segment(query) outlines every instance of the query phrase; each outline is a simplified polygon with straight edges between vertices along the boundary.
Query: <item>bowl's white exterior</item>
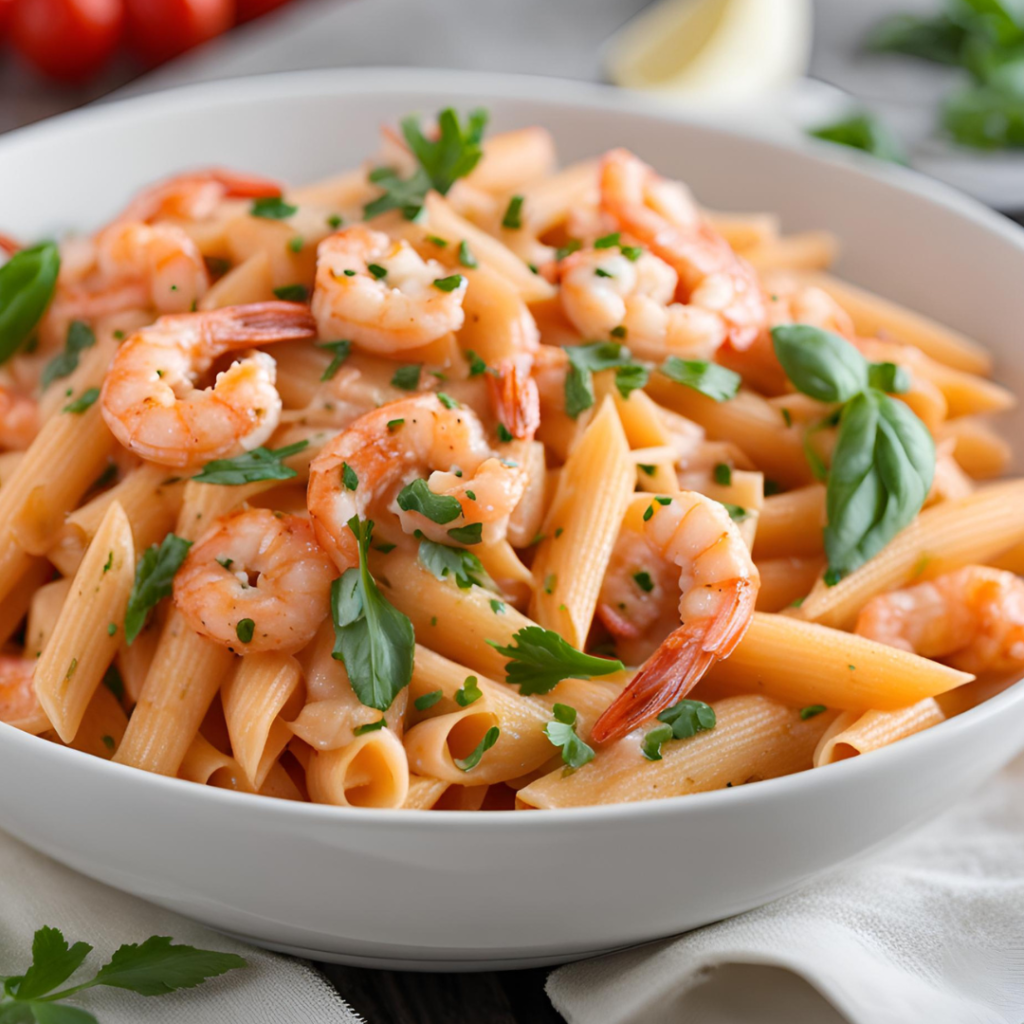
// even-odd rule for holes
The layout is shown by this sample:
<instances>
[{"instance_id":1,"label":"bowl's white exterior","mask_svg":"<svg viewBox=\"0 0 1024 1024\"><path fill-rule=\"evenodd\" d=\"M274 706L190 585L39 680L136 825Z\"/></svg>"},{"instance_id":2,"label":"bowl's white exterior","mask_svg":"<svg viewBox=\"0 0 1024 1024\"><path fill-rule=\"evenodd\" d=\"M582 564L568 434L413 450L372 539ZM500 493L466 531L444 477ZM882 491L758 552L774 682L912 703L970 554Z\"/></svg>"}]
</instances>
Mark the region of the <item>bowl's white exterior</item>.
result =
<instances>
[{"instance_id":1,"label":"bowl's white exterior","mask_svg":"<svg viewBox=\"0 0 1024 1024\"><path fill-rule=\"evenodd\" d=\"M546 964L678 932L759 905L938 812L982 782L1024 745L1024 682L967 714L877 753L801 775L726 791L639 805L521 814L348 810L262 799L136 772L0 727L0 827L85 874L264 945L352 963L424 970ZM209 85L96 108L0 139L0 225L30 238L50 229L92 225L118 208L129 191L176 168L219 163L305 181L354 164L372 150L378 124L414 109L431 111L447 103L487 105L498 127L542 123L554 130L566 159L625 144L690 183L709 206L781 212L786 228L831 227L845 243L841 269L852 279L930 312L991 346L1000 361L1000 379L1014 388L1022 382L1016 339L1024 317L1024 233L969 201L902 170L838 158L819 146L803 151L686 122L621 93L557 81L426 72L362 71L302 74Z\"/></svg>"}]
</instances>

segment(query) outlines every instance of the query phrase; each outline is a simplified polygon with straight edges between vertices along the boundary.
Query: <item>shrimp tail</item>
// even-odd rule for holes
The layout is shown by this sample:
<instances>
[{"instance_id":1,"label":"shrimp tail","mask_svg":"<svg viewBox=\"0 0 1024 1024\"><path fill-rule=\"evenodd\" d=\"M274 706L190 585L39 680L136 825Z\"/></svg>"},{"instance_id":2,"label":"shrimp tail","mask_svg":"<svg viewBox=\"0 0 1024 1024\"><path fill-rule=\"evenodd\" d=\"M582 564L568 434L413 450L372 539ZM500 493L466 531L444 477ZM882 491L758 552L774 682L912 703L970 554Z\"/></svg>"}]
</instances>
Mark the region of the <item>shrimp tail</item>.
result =
<instances>
[{"instance_id":1,"label":"shrimp tail","mask_svg":"<svg viewBox=\"0 0 1024 1024\"><path fill-rule=\"evenodd\" d=\"M0 250L12 256L21 250L22 246L18 241L11 237L0 233Z\"/></svg>"},{"instance_id":2,"label":"shrimp tail","mask_svg":"<svg viewBox=\"0 0 1024 1024\"><path fill-rule=\"evenodd\" d=\"M651 656L624 690L599 718L592 731L593 740L600 743L619 738L682 698L693 689L714 663L730 655L748 628L753 613L757 590L749 579L735 579L722 587L731 591L731 597L722 613L714 617L685 624L674 630Z\"/></svg>"},{"instance_id":3,"label":"shrimp tail","mask_svg":"<svg viewBox=\"0 0 1024 1024\"><path fill-rule=\"evenodd\" d=\"M226 307L200 316L208 317L210 340L215 343L236 343L242 340L255 346L281 341L306 340L316 337L316 323L308 307L300 303L280 301L270 301L259 303Z\"/></svg>"},{"instance_id":4,"label":"shrimp tail","mask_svg":"<svg viewBox=\"0 0 1024 1024\"><path fill-rule=\"evenodd\" d=\"M510 358L501 361L493 374L487 374L488 389L492 407L499 421L517 439L532 439L540 424L540 412L539 393L536 383L529 374L529 370L518 361Z\"/></svg>"},{"instance_id":5,"label":"shrimp tail","mask_svg":"<svg viewBox=\"0 0 1024 1024\"><path fill-rule=\"evenodd\" d=\"M223 168L213 168L208 173L211 179L224 186L226 195L235 198L275 198L281 196L283 191L282 185L276 180L257 175L238 172Z\"/></svg>"}]
</instances>

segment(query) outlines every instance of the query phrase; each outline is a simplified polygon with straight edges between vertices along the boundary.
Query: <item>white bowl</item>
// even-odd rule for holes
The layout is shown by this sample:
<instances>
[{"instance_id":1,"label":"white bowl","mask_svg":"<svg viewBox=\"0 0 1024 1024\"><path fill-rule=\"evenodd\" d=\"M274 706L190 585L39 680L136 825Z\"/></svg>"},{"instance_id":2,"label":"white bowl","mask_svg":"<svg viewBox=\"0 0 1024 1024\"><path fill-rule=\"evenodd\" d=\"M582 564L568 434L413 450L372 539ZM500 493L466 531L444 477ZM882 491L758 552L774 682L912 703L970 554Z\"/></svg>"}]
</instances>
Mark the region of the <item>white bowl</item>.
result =
<instances>
[{"instance_id":1,"label":"white bowl","mask_svg":"<svg viewBox=\"0 0 1024 1024\"><path fill-rule=\"evenodd\" d=\"M260 944L325 960L410 969L478 969L555 963L682 931L763 904L939 812L1008 761L1024 743L1024 684L1019 683L982 707L876 753L798 775L739 788L637 805L532 813L413 812L343 809L264 799L150 775L50 744L0 724L0 826L41 851L94 878ZM374 148L377 126L411 110L484 104L499 128L541 123L553 130L566 160L624 144L690 184L707 204L723 208L779 211L788 229L830 227L844 240L841 271L852 279L922 309L976 337L996 352L1000 380L1012 387L1022 384L1017 346L1024 310L1024 232L972 202L909 172L868 161L835 160L825 146L794 148L702 126L623 93L560 81L433 72L359 71L278 76L220 83L96 107L0 139L0 226L26 238L67 226L88 227L116 210L134 188L178 168L219 163L303 182L354 165Z\"/></svg>"}]
</instances>

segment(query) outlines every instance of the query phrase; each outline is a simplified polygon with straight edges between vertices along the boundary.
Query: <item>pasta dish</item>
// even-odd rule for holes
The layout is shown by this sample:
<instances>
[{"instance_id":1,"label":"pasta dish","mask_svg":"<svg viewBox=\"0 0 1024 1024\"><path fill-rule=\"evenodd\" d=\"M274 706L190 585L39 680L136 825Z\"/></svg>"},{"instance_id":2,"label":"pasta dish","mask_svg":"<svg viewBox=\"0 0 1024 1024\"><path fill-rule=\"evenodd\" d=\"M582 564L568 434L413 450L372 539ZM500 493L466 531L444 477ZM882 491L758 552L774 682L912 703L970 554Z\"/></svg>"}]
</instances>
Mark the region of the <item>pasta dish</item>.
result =
<instances>
[{"instance_id":1,"label":"pasta dish","mask_svg":"<svg viewBox=\"0 0 1024 1024\"><path fill-rule=\"evenodd\" d=\"M0 721L48 741L150 772L261 795L341 806L466 810L534 810L657 799L748 784L859 756L936 725L999 692L1024 669L1024 480L1001 480L1011 452L989 421L1015 402L974 340L829 275L836 242L826 231L785 234L773 214L716 212L623 148L559 169L551 136L541 127L487 134L487 112L445 110L428 123L415 116L383 129L379 152L360 168L302 188L223 168L183 173L146 188L96 233L31 244L0 237L0 711Z\"/></svg>"}]
</instances>

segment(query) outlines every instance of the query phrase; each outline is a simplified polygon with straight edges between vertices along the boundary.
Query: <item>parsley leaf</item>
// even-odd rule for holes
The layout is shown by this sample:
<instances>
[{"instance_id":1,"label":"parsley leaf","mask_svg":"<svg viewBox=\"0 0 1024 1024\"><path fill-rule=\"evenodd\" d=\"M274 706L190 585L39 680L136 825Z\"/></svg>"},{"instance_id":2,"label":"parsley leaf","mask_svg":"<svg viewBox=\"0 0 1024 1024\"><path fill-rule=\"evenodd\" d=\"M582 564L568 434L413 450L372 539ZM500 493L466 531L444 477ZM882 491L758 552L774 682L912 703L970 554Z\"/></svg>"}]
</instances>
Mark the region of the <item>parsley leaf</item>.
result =
<instances>
[{"instance_id":1,"label":"parsley leaf","mask_svg":"<svg viewBox=\"0 0 1024 1024\"><path fill-rule=\"evenodd\" d=\"M478 267L478 260L472 252L466 240L462 240L459 247L458 254L460 264L469 269L474 269Z\"/></svg>"},{"instance_id":2,"label":"parsley leaf","mask_svg":"<svg viewBox=\"0 0 1024 1024\"><path fill-rule=\"evenodd\" d=\"M509 660L506 666L506 682L519 687L522 696L547 693L566 678L587 679L620 671L625 667L620 661L595 657L579 651L570 645L557 633L538 626L528 626L519 630L513 638L518 646L502 646L491 640L486 641Z\"/></svg>"},{"instance_id":3,"label":"parsley leaf","mask_svg":"<svg viewBox=\"0 0 1024 1024\"><path fill-rule=\"evenodd\" d=\"M454 758L454 762L457 768L464 772L468 772L477 766L485 752L493 747L500 735L500 730L496 725L489 729L473 752L463 759Z\"/></svg>"},{"instance_id":4,"label":"parsley leaf","mask_svg":"<svg viewBox=\"0 0 1024 1024\"><path fill-rule=\"evenodd\" d=\"M603 370L631 366L631 357L628 349L618 342L596 342L590 344L564 347L570 363L564 384L566 413L574 419L595 403L592 373Z\"/></svg>"},{"instance_id":5,"label":"parsley leaf","mask_svg":"<svg viewBox=\"0 0 1024 1024\"><path fill-rule=\"evenodd\" d=\"M432 707L443 698L443 691L439 689L422 695L414 700L414 705L417 710L424 711Z\"/></svg>"},{"instance_id":6,"label":"parsley leaf","mask_svg":"<svg viewBox=\"0 0 1024 1024\"><path fill-rule=\"evenodd\" d=\"M137 564L133 585L128 601L124 623L126 641L130 645L144 626L150 610L162 599L171 595L174 576L184 560L193 543L169 532L158 547L155 543L145 552Z\"/></svg>"},{"instance_id":7,"label":"parsley leaf","mask_svg":"<svg viewBox=\"0 0 1024 1024\"><path fill-rule=\"evenodd\" d=\"M471 545L481 543L482 537L483 523L470 523L464 526L450 529L447 532L448 536L460 544Z\"/></svg>"},{"instance_id":8,"label":"parsley leaf","mask_svg":"<svg viewBox=\"0 0 1024 1024\"><path fill-rule=\"evenodd\" d=\"M456 548L424 539L420 542L418 555L420 563L439 579L452 578L460 589L468 589L475 584L496 593L500 592L497 586L487 573L478 557L466 548Z\"/></svg>"},{"instance_id":9,"label":"parsley leaf","mask_svg":"<svg viewBox=\"0 0 1024 1024\"><path fill-rule=\"evenodd\" d=\"M469 174L483 155L481 143L488 119L488 112L480 108L470 112L463 127L456 111L451 107L443 109L437 116L437 139L428 139L422 132L418 118L413 116L402 119L401 129L407 143L433 188L445 196L456 180Z\"/></svg>"},{"instance_id":10,"label":"parsley leaf","mask_svg":"<svg viewBox=\"0 0 1024 1024\"><path fill-rule=\"evenodd\" d=\"M425 197L431 186L430 179L420 167L407 179L402 179L392 168L382 167L369 172L369 181L385 190L381 196L363 206L364 219L370 219L391 210L399 209L407 220L415 220L421 211Z\"/></svg>"},{"instance_id":11,"label":"parsley leaf","mask_svg":"<svg viewBox=\"0 0 1024 1024\"><path fill-rule=\"evenodd\" d=\"M33 962L18 984L16 995L20 1001L30 1001L46 994L65 982L81 965L93 947L85 942L77 942L69 947L63 935L56 927L44 926L35 932L32 947Z\"/></svg>"},{"instance_id":12,"label":"parsley leaf","mask_svg":"<svg viewBox=\"0 0 1024 1024\"><path fill-rule=\"evenodd\" d=\"M471 675L466 678L462 687L454 693L455 702L461 707L466 707L483 697L483 693L480 689L478 683L478 677Z\"/></svg>"},{"instance_id":13,"label":"parsley leaf","mask_svg":"<svg viewBox=\"0 0 1024 1024\"><path fill-rule=\"evenodd\" d=\"M420 377L422 364L405 364L397 368L391 380L391 385L404 390L416 390L419 386Z\"/></svg>"},{"instance_id":14,"label":"parsley leaf","mask_svg":"<svg viewBox=\"0 0 1024 1024\"><path fill-rule=\"evenodd\" d=\"M263 197L255 199L250 208L250 215L262 219L282 220L292 216L298 211L297 207L284 201L281 197Z\"/></svg>"},{"instance_id":15,"label":"parsley leaf","mask_svg":"<svg viewBox=\"0 0 1024 1024\"><path fill-rule=\"evenodd\" d=\"M649 379L650 372L645 366L638 364L633 364L626 366L621 366L616 370L615 379L615 385L623 399L628 399L633 390L644 389Z\"/></svg>"},{"instance_id":16,"label":"parsley leaf","mask_svg":"<svg viewBox=\"0 0 1024 1024\"><path fill-rule=\"evenodd\" d=\"M554 721L548 723L544 729L545 735L554 746L561 747L562 761L571 769L578 769L595 758L595 751L576 734L577 711L568 705L554 703L552 710Z\"/></svg>"},{"instance_id":17,"label":"parsley leaf","mask_svg":"<svg viewBox=\"0 0 1024 1024\"><path fill-rule=\"evenodd\" d=\"M123 944L96 975L94 984L125 989L147 996L163 995L183 988L193 988L208 979L248 965L243 958L233 954L197 949L187 945L175 945L169 937L152 936L141 944Z\"/></svg>"},{"instance_id":18,"label":"parsley leaf","mask_svg":"<svg viewBox=\"0 0 1024 1024\"><path fill-rule=\"evenodd\" d=\"M336 636L333 657L344 662L353 690L364 705L386 711L403 688L408 685L412 675L415 641L412 622L387 601L368 570L367 555L373 527L372 521L360 522L356 516L347 523L357 540L360 566L351 568L331 585L331 607Z\"/></svg>"},{"instance_id":19,"label":"parsley leaf","mask_svg":"<svg viewBox=\"0 0 1024 1024\"><path fill-rule=\"evenodd\" d=\"M689 387L718 402L726 401L735 397L740 387L741 379L738 374L722 366L711 362L699 360L684 360L675 356L669 356L659 368L662 374L675 383Z\"/></svg>"},{"instance_id":20,"label":"parsley leaf","mask_svg":"<svg viewBox=\"0 0 1024 1024\"><path fill-rule=\"evenodd\" d=\"M316 347L331 351L333 356L331 361L324 371L320 378L321 383L331 380L349 356L352 343L349 339L336 341L317 343Z\"/></svg>"},{"instance_id":21,"label":"parsley leaf","mask_svg":"<svg viewBox=\"0 0 1024 1024\"><path fill-rule=\"evenodd\" d=\"M517 230L522 227L521 211L524 200L523 195L515 195L509 201L508 205L501 222L503 228Z\"/></svg>"},{"instance_id":22,"label":"parsley leaf","mask_svg":"<svg viewBox=\"0 0 1024 1024\"><path fill-rule=\"evenodd\" d=\"M898 163L906 163L906 156L898 140L882 122L870 113L862 112L840 121L813 129L807 133L816 138L866 152L880 159Z\"/></svg>"},{"instance_id":23,"label":"parsley leaf","mask_svg":"<svg viewBox=\"0 0 1024 1024\"><path fill-rule=\"evenodd\" d=\"M434 523L444 524L460 517L463 511L458 500L448 495L436 494L430 490L426 480L417 479L402 489L398 494L397 502L402 511L413 511L421 514Z\"/></svg>"},{"instance_id":24,"label":"parsley leaf","mask_svg":"<svg viewBox=\"0 0 1024 1024\"><path fill-rule=\"evenodd\" d=\"M88 410L97 400L100 396L100 389L96 387L92 387L83 392L81 396L64 406L62 412L74 414L81 414Z\"/></svg>"},{"instance_id":25,"label":"parsley leaf","mask_svg":"<svg viewBox=\"0 0 1024 1024\"><path fill-rule=\"evenodd\" d=\"M52 383L71 374L78 367L80 354L87 349L95 345L96 339L91 327L83 321L73 320L70 324L67 331L64 350L47 363L41 375L40 387L43 391Z\"/></svg>"},{"instance_id":26,"label":"parsley leaf","mask_svg":"<svg viewBox=\"0 0 1024 1024\"><path fill-rule=\"evenodd\" d=\"M801 720L805 721L818 715L825 712L827 708L825 705L818 704L802 707L799 712Z\"/></svg>"},{"instance_id":27,"label":"parsley leaf","mask_svg":"<svg viewBox=\"0 0 1024 1024\"><path fill-rule=\"evenodd\" d=\"M309 442L304 440L279 449L269 450L262 446L230 459L212 460L192 479L199 483L235 486L265 480L284 480L295 478L297 472L284 464L285 459L305 449Z\"/></svg>"},{"instance_id":28,"label":"parsley leaf","mask_svg":"<svg viewBox=\"0 0 1024 1024\"><path fill-rule=\"evenodd\" d=\"M658 720L664 724L656 727L647 733L642 744L642 751L645 758L654 761L662 759L661 750L662 744L670 740L678 740L691 737L702 731L713 729L717 722L716 715L712 706L700 701L684 699L658 714Z\"/></svg>"}]
</instances>

